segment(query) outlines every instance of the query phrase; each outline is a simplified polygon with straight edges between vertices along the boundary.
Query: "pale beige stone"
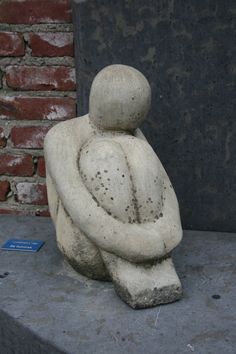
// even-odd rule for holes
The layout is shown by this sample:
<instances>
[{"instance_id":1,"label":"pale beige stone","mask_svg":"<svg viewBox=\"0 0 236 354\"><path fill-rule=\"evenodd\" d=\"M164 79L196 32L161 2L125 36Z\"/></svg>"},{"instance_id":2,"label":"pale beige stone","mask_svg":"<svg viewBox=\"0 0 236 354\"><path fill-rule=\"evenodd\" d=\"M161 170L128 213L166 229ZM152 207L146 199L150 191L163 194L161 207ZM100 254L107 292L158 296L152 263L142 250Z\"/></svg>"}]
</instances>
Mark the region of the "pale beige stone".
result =
<instances>
[{"instance_id":1,"label":"pale beige stone","mask_svg":"<svg viewBox=\"0 0 236 354\"><path fill-rule=\"evenodd\" d=\"M91 90L89 114L57 125L50 130L45 139L45 153L47 172L47 184L50 212L56 227L58 246L74 268L87 276L97 279L109 279L113 281L118 294L132 307L147 307L180 299L182 289L170 257L170 252L181 242L182 230L177 199L169 179L160 161L140 130L138 126L145 118L149 108L151 99L151 88L144 76L134 68L121 65L112 65L102 70L94 80Z\"/></svg>"}]
</instances>

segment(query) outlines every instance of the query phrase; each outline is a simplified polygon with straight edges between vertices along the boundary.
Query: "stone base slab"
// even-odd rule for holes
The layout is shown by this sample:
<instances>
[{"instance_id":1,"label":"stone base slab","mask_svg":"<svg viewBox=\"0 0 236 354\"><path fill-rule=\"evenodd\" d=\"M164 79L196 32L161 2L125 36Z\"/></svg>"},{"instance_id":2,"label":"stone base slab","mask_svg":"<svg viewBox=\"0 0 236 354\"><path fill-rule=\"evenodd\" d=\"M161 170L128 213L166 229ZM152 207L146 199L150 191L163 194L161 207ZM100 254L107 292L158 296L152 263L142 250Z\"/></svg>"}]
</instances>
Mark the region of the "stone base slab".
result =
<instances>
[{"instance_id":1,"label":"stone base slab","mask_svg":"<svg viewBox=\"0 0 236 354\"><path fill-rule=\"evenodd\" d=\"M182 242L173 255L174 264L183 286L183 298L179 301L154 308L135 311L118 298L111 283L91 280L76 273L63 259L56 247L55 232L51 221L47 218L0 216L0 244L10 238L41 239L47 241L42 249L35 254L0 251L0 353L31 354L57 354L61 353L72 354L80 353L85 354L121 354L125 353L136 354L183 354L187 353L234 354L236 345L235 330L236 313L235 294L236 235L228 233L186 231Z\"/></svg>"}]
</instances>

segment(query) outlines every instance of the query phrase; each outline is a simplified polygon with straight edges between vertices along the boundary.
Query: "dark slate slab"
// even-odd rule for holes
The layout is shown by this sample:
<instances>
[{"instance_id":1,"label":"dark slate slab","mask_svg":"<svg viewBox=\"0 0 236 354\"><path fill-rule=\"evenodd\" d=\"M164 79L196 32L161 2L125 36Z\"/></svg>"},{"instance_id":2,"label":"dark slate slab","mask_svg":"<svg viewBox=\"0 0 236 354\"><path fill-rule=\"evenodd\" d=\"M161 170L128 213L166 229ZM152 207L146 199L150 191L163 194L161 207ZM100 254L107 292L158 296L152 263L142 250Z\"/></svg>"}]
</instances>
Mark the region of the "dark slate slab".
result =
<instances>
[{"instance_id":1,"label":"dark slate slab","mask_svg":"<svg viewBox=\"0 0 236 354\"><path fill-rule=\"evenodd\" d=\"M236 321L235 290L236 239L235 234L186 231L182 243L175 252L175 263L184 288L184 296L181 301L147 310L132 310L117 297L110 283L89 280L73 271L64 261L56 247L54 229L49 218L18 217L0 216L0 243L13 236L26 239L41 239L47 242L37 254L0 251L0 353L9 354L59 353L78 354L121 354L125 353L136 354L182 354L191 352L209 354L234 354L236 345L235 329Z\"/></svg>"},{"instance_id":2,"label":"dark slate slab","mask_svg":"<svg viewBox=\"0 0 236 354\"><path fill-rule=\"evenodd\" d=\"M235 156L236 152L236 125L235 121L236 103L236 45L236 2L232 0L227 1L221 0L158 1L152 0L119 1L107 0L74 0L74 22L77 65L78 98L79 114L88 113L88 94L92 79L99 70L109 64L120 63L131 65L142 71L150 81L153 93L152 109L147 122L142 127L148 139L158 154L172 180L179 199L184 228L200 230L236 231L236 182Z\"/></svg>"}]
</instances>

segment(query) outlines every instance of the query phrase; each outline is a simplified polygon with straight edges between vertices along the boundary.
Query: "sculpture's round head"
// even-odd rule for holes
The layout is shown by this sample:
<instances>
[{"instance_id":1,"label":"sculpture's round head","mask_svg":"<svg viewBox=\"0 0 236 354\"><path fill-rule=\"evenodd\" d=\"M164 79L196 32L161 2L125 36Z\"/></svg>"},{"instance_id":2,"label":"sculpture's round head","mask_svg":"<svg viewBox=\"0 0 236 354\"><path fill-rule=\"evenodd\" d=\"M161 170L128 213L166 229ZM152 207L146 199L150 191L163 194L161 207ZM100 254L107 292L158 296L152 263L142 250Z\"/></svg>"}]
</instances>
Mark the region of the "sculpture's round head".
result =
<instances>
[{"instance_id":1,"label":"sculpture's round head","mask_svg":"<svg viewBox=\"0 0 236 354\"><path fill-rule=\"evenodd\" d=\"M151 89L147 80L141 72L129 66L123 65L112 65L107 67L106 67L97 74L92 84L89 101L89 115L92 122L100 128L114 130L131 130L136 129L145 118L150 107L151 99Z\"/></svg>"}]
</instances>

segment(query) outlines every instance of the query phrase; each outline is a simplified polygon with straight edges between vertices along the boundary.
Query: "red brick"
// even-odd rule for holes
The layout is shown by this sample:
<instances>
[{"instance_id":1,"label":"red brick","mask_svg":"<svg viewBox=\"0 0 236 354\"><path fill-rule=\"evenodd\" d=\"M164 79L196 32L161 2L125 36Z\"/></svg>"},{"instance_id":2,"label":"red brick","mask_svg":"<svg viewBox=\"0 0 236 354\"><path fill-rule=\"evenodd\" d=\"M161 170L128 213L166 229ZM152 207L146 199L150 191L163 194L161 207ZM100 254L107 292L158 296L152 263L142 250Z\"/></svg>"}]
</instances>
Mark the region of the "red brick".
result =
<instances>
[{"instance_id":1,"label":"red brick","mask_svg":"<svg viewBox=\"0 0 236 354\"><path fill-rule=\"evenodd\" d=\"M46 56L50 57L59 56L73 56L73 33L69 32L56 32L58 33L50 32L45 33L30 33L29 38L29 45L32 50L31 55L34 56Z\"/></svg>"},{"instance_id":2,"label":"red brick","mask_svg":"<svg viewBox=\"0 0 236 354\"><path fill-rule=\"evenodd\" d=\"M37 170L37 174L42 177L46 177L45 159L43 157L39 157L38 162Z\"/></svg>"},{"instance_id":3,"label":"red brick","mask_svg":"<svg viewBox=\"0 0 236 354\"><path fill-rule=\"evenodd\" d=\"M26 215L39 216L46 217L50 216L48 209L44 210L39 209L33 210L32 211L32 206L30 210L19 209L15 206L13 207L8 207L0 208L0 214L17 215ZM20 206L21 208L21 205Z\"/></svg>"},{"instance_id":4,"label":"red brick","mask_svg":"<svg viewBox=\"0 0 236 354\"><path fill-rule=\"evenodd\" d=\"M75 71L73 68L62 66L53 67L29 66L9 66L6 70L6 81L8 86L15 89L28 90L75 90Z\"/></svg>"},{"instance_id":5,"label":"red brick","mask_svg":"<svg viewBox=\"0 0 236 354\"><path fill-rule=\"evenodd\" d=\"M15 176L32 176L34 173L34 167L33 160L32 156L28 155L19 155L5 154L1 154L0 157L0 174L4 175Z\"/></svg>"},{"instance_id":6,"label":"red brick","mask_svg":"<svg viewBox=\"0 0 236 354\"><path fill-rule=\"evenodd\" d=\"M4 119L27 120L62 120L71 118L76 116L76 106L74 98L64 97L18 97L2 96L0 99L0 118Z\"/></svg>"},{"instance_id":7,"label":"red brick","mask_svg":"<svg viewBox=\"0 0 236 354\"><path fill-rule=\"evenodd\" d=\"M14 147L20 148L39 149L43 147L43 144L44 138L50 127L36 126L27 126L25 127L13 127L11 131L11 140L13 144Z\"/></svg>"},{"instance_id":8,"label":"red brick","mask_svg":"<svg viewBox=\"0 0 236 354\"><path fill-rule=\"evenodd\" d=\"M17 195L17 201L23 204L46 205L47 203L47 196L46 185L44 184L35 183L23 182L19 182L21 183L17 183L16 187Z\"/></svg>"},{"instance_id":9,"label":"red brick","mask_svg":"<svg viewBox=\"0 0 236 354\"><path fill-rule=\"evenodd\" d=\"M15 208L0 208L0 214L16 215L28 215L30 214L26 212L28 211L20 210L19 210Z\"/></svg>"},{"instance_id":10,"label":"red brick","mask_svg":"<svg viewBox=\"0 0 236 354\"><path fill-rule=\"evenodd\" d=\"M49 23L66 23L72 21L71 16L71 1L69 0L17 0L2 0L0 3L0 23L19 24L26 24Z\"/></svg>"},{"instance_id":11,"label":"red brick","mask_svg":"<svg viewBox=\"0 0 236 354\"><path fill-rule=\"evenodd\" d=\"M23 35L18 33L12 32L0 32L0 44L1 42L0 49L0 56L23 56L25 53L25 47L24 42Z\"/></svg>"},{"instance_id":12,"label":"red brick","mask_svg":"<svg viewBox=\"0 0 236 354\"><path fill-rule=\"evenodd\" d=\"M4 133L4 129L0 127L0 148L4 148L6 146L7 142L7 140Z\"/></svg>"},{"instance_id":13,"label":"red brick","mask_svg":"<svg viewBox=\"0 0 236 354\"><path fill-rule=\"evenodd\" d=\"M1 181L0 182L0 201L5 201L7 198L7 194L9 193L10 189L10 185L9 181L5 180Z\"/></svg>"}]
</instances>

